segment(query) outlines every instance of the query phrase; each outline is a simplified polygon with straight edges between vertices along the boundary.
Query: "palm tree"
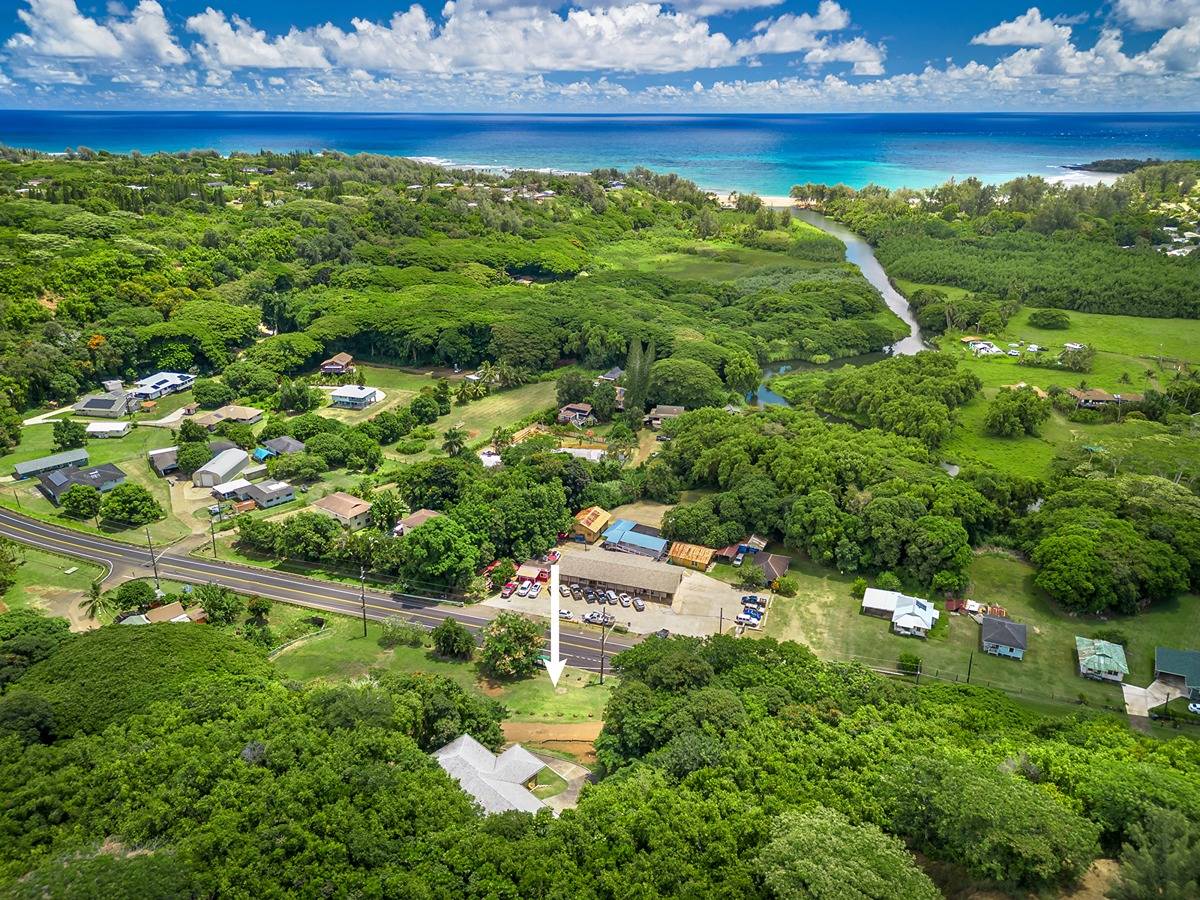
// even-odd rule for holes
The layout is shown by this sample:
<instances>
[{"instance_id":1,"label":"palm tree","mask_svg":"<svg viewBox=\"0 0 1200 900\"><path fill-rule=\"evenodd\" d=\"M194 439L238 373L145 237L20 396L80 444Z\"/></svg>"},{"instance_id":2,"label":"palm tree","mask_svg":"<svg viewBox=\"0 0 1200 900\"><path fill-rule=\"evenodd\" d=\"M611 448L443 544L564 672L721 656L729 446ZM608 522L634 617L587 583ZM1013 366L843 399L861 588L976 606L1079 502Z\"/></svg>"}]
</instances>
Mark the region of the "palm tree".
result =
<instances>
[{"instance_id":1,"label":"palm tree","mask_svg":"<svg viewBox=\"0 0 1200 900\"><path fill-rule=\"evenodd\" d=\"M466 444L467 434L466 430L459 425L455 425L444 432L442 448L445 453L450 456L459 456L466 450Z\"/></svg>"},{"instance_id":2,"label":"palm tree","mask_svg":"<svg viewBox=\"0 0 1200 900\"><path fill-rule=\"evenodd\" d=\"M503 451L512 445L513 433L511 430L503 426L496 426L491 435L491 442L493 447L498 453Z\"/></svg>"},{"instance_id":3,"label":"palm tree","mask_svg":"<svg viewBox=\"0 0 1200 900\"><path fill-rule=\"evenodd\" d=\"M477 374L479 378L479 383L486 387L496 380L497 376L497 368L495 364L490 361L483 361L477 369Z\"/></svg>"},{"instance_id":4,"label":"palm tree","mask_svg":"<svg viewBox=\"0 0 1200 900\"><path fill-rule=\"evenodd\" d=\"M89 591L88 596L83 602L83 612L91 619L96 619L100 613L104 612L109 608L109 604L102 592L98 581L93 581L89 586Z\"/></svg>"},{"instance_id":5,"label":"palm tree","mask_svg":"<svg viewBox=\"0 0 1200 900\"><path fill-rule=\"evenodd\" d=\"M455 389L455 401L460 405L464 405L474 399L473 392L474 383L469 381L461 381Z\"/></svg>"}]
</instances>

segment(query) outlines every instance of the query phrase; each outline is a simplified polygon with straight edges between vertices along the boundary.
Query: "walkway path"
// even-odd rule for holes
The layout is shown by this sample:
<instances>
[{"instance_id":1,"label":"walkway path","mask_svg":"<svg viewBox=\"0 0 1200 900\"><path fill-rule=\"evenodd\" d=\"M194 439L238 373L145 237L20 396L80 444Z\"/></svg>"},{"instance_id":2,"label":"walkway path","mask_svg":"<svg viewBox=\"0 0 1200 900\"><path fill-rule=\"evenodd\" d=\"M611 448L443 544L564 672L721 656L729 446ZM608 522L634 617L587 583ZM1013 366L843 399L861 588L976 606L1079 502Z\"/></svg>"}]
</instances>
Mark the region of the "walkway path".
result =
<instances>
[{"instance_id":1,"label":"walkway path","mask_svg":"<svg viewBox=\"0 0 1200 900\"><path fill-rule=\"evenodd\" d=\"M62 408L46 412L22 421L22 426L32 426L52 422L54 418L63 414L72 412L73 408L70 405Z\"/></svg>"},{"instance_id":2,"label":"walkway path","mask_svg":"<svg viewBox=\"0 0 1200 900\"><path fill-rule=\"evenodd\" d=\"M567 787L559 793L544 800L544 804L558 814L564 810L575 808L582 788L591 778L592 773L586 768L573 762L543 753L532 751L534 755L567 782Z\"/></svg>"},{"instance_id":3,"label":"walkway path","mask_svg":"<svg viewBox=\"0 0 1200 900\"><path fill-rule=\"evenodd\" d=\"M1174 699L1185 695L1181 688L1156 680L1144 688L1129 684L1121 684L1127 714L1135 727L1145 730L1149 723L1150 711Z\"/></svg>"}]
</instances>

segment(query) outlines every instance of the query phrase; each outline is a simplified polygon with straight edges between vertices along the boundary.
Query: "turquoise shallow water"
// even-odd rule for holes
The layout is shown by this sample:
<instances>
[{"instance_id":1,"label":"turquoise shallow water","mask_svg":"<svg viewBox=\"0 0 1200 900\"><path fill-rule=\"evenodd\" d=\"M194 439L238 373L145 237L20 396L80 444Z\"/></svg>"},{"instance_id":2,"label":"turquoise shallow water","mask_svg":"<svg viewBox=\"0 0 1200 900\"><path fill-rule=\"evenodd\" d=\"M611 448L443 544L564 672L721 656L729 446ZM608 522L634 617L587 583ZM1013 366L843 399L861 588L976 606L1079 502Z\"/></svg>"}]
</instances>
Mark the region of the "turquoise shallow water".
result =
<instances>
[{"instance_id":1,"label":"turquoise shallow water","mask_svg":"<svg viewBox=\"0 0 1200 900\"><path fill-rule=\"evenodd\" d=\"M445 115L211 112L100 112L11 110L0 112L0 143L55 152L80 145L113 151L298 149L380 153L428 158L462 164L556 168L574 171L638 165L682 174L704 186L783 195L793 184L807 181L921 187L972 174L996 181L1022 174L1062 175L1062 166L1108 157L1200 158L1200 114L892 114L704 116Z\"/></svg>"}]
</instances>

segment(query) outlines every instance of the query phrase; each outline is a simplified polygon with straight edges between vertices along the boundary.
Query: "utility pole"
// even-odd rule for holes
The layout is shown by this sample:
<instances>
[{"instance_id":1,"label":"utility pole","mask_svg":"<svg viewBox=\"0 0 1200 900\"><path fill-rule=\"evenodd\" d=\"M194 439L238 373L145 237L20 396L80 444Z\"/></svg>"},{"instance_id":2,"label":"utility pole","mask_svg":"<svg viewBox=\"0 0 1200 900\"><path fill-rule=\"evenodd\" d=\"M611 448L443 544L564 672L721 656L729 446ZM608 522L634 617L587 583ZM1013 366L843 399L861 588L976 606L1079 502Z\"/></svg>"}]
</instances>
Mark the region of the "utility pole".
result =
<instances>
[{"instance_id":1,"label":"utility pole","mask_svg":"<svg viewBox=\"0 0 1200 900\"><path fill-rule=\"evenodd\" d=\"M970 682L973 663L973 652L972 650L969 658L968 669L966 680L968 684Z\"/></svg>"},{"instance_id":2,"label":"utility pole","mask_svg":"<svg viewBox=\"0 0 1200 900\"><path fill-rule=\"evenodd\" d=\"M718 634L723 634L723 606L719 608L719 627Z\"/></svg>"},{"instance_id":3,"label":"utility pole","mask_svg":"<svg viewBox=\"0 0 1200 900\"><path fill-rule=\"evenodd\" d=\"M20 499L18 490L15 486L13 489L14 498L16 501L18 509L23 509Z\"/></svg>"},{"instance_id":4,"label":"utility pole","mask_svg":"<svg viewBox=\"0 0 1200 900\"><path fill-rule=\"evenodd\" d=\"M215 559L217 556L217 550L215 542L215 522L214 518L210 516L210 533L212 552Z\"/></svg>"},{"instance_id":5,"label":"utility pole","mask_svg":"<svg viewBox=\"0 0 1200 900\"><path fill-rule=\"evenodd\" d=\"M150 530L148 524L146 527L146 533L151 564L154 572L156 590L161 590L160 583L159 573L157 565L157 559L154 553Z\"/></svg>"},{"instance_id":6,"label":"utility pole","mask_svg":"<svg viewBox=\"0 0 1200 900\"><path fill-rule=\"evenodd\" d=\"M367 619L365 589L365 566L360 564L360 596L362 613L363 633L363 637L367 638Z\"/></svg>"}]
</instances>

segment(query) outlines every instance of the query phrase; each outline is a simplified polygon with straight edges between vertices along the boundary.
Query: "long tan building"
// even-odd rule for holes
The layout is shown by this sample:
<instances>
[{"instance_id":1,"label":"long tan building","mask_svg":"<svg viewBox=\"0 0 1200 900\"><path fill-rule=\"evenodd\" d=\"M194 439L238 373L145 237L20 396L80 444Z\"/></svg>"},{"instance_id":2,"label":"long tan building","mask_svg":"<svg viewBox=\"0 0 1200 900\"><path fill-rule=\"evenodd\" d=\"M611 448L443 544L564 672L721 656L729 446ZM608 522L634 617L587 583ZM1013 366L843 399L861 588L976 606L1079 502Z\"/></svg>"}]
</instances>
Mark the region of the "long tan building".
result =
<instances>
[{"instance_id":1,"label":"long tan building","mask_svg":"<svg viewBox=\"0 0 1200 900\"><path fill-rule=\"evenodd\" d=\"M671 602L679 587L683 574L679 568L633 554L602 550L594 550L586 552L565 552L559 562L561 583L622 592L661 602Z\"/></svg>"}]
</instances>

